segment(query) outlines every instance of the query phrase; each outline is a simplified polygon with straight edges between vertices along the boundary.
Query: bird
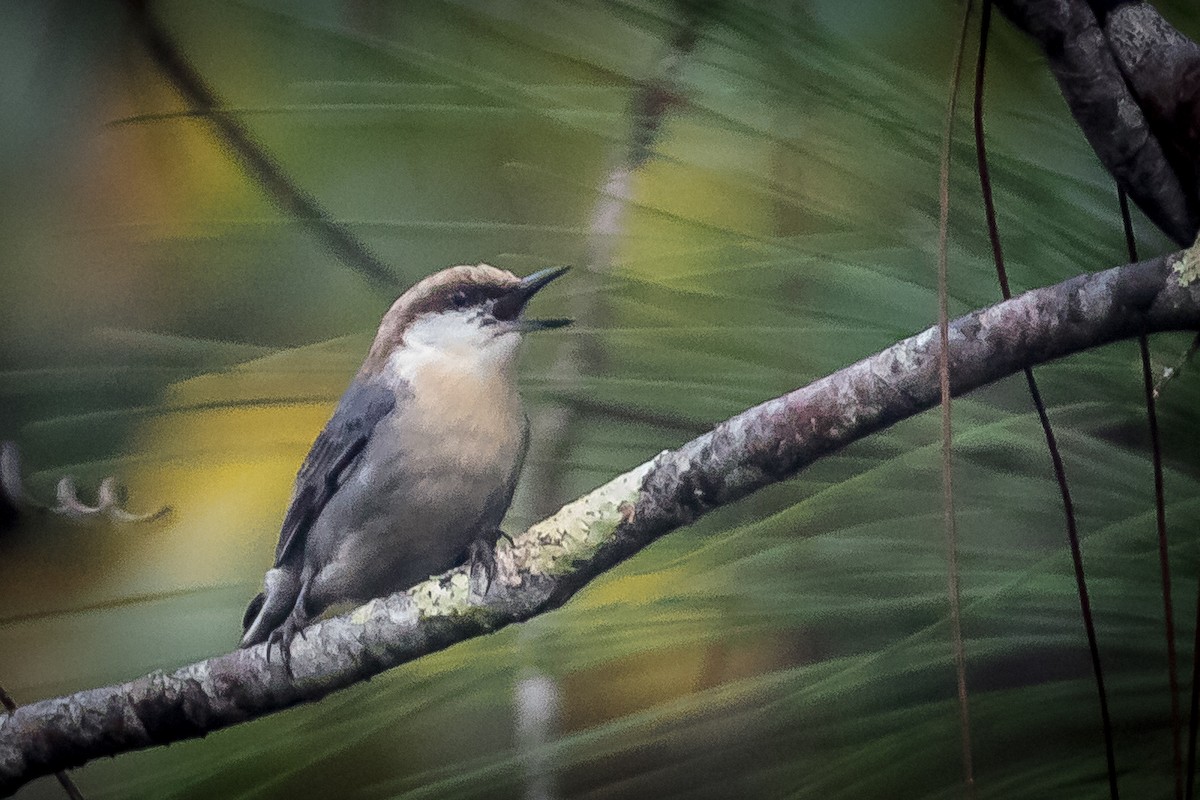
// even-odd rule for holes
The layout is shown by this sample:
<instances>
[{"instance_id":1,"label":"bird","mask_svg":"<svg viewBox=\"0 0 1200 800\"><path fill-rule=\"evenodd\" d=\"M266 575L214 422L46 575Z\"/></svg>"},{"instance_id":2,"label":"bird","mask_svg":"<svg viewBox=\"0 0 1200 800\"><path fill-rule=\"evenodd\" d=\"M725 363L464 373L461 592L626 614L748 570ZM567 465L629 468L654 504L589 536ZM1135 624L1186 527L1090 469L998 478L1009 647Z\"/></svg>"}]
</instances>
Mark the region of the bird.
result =
<instances>
[{"instance_id":1,"label":"bird","mask_svg":"<svg viewBox=\"0 0 1200 800\"><path fill-rule=\"evenodd\" d=\"M245 609L241 649L267 642L267 660L274 644L290 674L290 648L294 637L329 607L345 603L359 604L406 588L463 562L484 569L488 589L495 572L495 549L528 447L529 423L516 385L518 347L525 333L564 327L571 319L525 319L524 307L537 292L567 271L567 266L545 269L522 278L487 264L453 266L425 277L403 293L387 311L362 365L300 467L280 533L273 566L264 574L264 588Z\"/></svg>"}]
</instances>

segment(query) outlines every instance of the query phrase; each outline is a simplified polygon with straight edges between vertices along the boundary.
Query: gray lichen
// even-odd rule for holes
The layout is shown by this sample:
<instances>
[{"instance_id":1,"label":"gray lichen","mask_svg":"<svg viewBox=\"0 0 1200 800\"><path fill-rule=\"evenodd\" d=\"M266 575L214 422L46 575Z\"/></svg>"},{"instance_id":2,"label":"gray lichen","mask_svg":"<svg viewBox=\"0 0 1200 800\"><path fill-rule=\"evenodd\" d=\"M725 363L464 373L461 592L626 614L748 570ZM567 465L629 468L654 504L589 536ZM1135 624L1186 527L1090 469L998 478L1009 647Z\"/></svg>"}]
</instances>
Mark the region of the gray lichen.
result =
<instances>
[{"instance_id":1,"label":"gray lichen","mask_svg":"<svg viewBox=\"0 0 1200 800\"><path fill-rule=\"evenodd\" d=\"M501 549L498 554L499 580L509 587L519 586L525 573L536 576L556 575L568 570L573 562L587 558L609 539L623 520L626 507L635 503L643 480L654 464L650 461L638 466L561 509L554 515L530 528L515 539L511 547Z\"/></svg>"},{"instance_id":2,"label":"gray lichen","mask_svg":"<svg viewBox=\"0 0 1200 800\"><path fill-rule=\"evenodd\" d=\"M463 613L471 607L470 592L470 578L464 569L452 571L448 576L431 578L408 591L420 616L424 617Z\"/></svg>"},{"instance_id":3,"label":"gray lichen","mask_svg":"<svg viewBox=\"0 0 1200 800\"><path fill-rule=\"evenodd\" d=\"M1172 271L1180 287L1186 287L1200 279L1200 240L1190 248L1180 252L1172 262Z\"/></svg>"}]
</instances>

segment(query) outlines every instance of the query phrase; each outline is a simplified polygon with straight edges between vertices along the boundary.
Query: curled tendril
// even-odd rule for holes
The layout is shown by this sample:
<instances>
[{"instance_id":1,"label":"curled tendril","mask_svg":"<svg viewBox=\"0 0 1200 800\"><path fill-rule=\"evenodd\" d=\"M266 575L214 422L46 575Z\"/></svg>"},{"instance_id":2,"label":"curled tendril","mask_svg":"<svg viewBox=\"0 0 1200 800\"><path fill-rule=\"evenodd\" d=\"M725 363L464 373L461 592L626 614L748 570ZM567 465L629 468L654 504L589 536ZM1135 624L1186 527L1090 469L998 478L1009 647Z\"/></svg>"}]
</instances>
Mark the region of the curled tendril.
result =
<instances>
[{"instance_id":1,"label":"curled tendril","mask_svg":"<svg viewBox=\"0 0 1200 800\"><path fill-rule=\"evenodd\" d=\"M0 442L0 506L6 507L9 516L14 517L22 511L27 509L45 512L76 520L87 520L103 516L117 523L136 523L152 521L166 515L170 509L165 506L153 512L142 514L134 514L122 507L119 488L114 477L107 477L98 485L96 506L88 505L79 499L74 479L66 475L57 483L56 504L52 507L35 502L25 491L20 468L20 455L16 443L9 441Z\"/></svg>"}]
</instances>

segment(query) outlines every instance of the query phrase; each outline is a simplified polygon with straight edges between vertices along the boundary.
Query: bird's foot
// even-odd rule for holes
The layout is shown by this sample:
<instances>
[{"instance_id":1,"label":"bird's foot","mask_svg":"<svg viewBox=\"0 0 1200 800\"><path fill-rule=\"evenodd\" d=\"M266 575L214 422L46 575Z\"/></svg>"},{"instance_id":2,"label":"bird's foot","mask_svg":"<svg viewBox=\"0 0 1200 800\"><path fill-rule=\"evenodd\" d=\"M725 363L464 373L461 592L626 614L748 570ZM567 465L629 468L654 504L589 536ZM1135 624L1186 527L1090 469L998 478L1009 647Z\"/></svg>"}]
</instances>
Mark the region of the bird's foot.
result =
<instances>
[{"instance_id":1,"label":"bird's foot","mask_svg":"<svg viewBox=\"0 0 1200 800\"><path fill-rule=\"evenodd\" d=\"M484 579L483 588L479 595L486 596L497 573L497 563L495 555L495 541L492 535L481 535L468 546L468 575L473 582L477 568L482 570Z\"/></svg>"},{"instance_id":2,"label":"bird's foot","mask_svg":"<svg viewBox=\"0 0 1200 800\"><path fill-rule=\"evenodd\" d=\"M272 646L278 645L281 657L281 661L289 678L295 677L291 665L291 644L297 635L306 640L304 632L305 621L300 619L293 613L285 620L283 624L271 632L267 642L267 651L266 656L269 664Z\"/></svg>"}]
</instances>

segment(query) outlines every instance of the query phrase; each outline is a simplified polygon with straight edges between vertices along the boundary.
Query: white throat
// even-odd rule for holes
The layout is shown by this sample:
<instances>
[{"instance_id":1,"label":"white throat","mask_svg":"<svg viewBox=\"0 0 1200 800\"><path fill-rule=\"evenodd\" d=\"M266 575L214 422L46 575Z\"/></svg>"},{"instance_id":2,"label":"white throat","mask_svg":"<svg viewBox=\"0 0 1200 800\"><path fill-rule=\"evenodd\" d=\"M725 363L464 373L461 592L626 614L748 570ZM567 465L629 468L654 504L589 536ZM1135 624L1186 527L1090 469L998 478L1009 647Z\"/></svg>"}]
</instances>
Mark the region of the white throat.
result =
<instances>
[{"instance_id":1,"label":"white throat","mask_svg":"<svg viewBox=\"0 0 1200 800\"><path fill-rule=\"evenodd\" d=\"M499 333L497 326L481 325L478 311L469 309L462 311L450 311L423 316L412 323L405 332L403 345L395 349L387 360L385 372L388 377L402 379L414 387L419 385L426 368L433 367L437 373L459 372L483 381L509 378L518 352L521 336L515 332Z\"/></svg>"}]
</instances>

